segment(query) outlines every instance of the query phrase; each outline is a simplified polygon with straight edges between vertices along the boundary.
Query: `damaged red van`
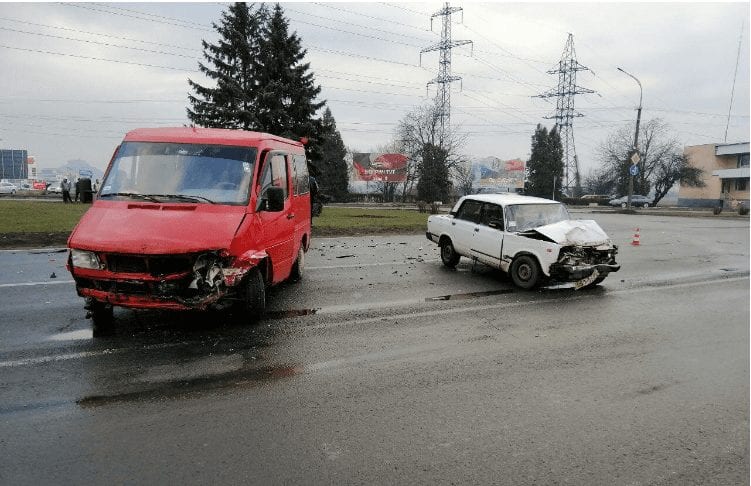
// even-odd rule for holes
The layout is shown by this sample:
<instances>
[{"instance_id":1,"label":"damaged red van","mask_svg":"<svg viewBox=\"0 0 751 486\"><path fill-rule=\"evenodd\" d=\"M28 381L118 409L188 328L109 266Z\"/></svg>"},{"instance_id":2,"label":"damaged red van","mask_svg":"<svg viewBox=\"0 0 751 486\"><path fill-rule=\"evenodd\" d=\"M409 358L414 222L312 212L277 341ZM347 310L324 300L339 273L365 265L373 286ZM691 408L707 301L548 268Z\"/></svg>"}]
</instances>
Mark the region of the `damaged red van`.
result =
<instances>
[{"instance_id":1,"label":"damaged red van","mask_svg":"<svg viewBox=\"0 0 751 486\"><path fill-rule=\"evenodd\" d=\"M268 134L237 130L186 128L139 129L129 132L115 152L105 174L96 199L70 235L68 266L96 331L106 331L114 325L113 306L146 309L199 310L225 307L234 303L242 305L249 318L256 318L265 311L265 288L288 279L297 280L303 275L305 253L311 243L311 206L307 161L302 143Z\"/></svg>"}]
</instances>

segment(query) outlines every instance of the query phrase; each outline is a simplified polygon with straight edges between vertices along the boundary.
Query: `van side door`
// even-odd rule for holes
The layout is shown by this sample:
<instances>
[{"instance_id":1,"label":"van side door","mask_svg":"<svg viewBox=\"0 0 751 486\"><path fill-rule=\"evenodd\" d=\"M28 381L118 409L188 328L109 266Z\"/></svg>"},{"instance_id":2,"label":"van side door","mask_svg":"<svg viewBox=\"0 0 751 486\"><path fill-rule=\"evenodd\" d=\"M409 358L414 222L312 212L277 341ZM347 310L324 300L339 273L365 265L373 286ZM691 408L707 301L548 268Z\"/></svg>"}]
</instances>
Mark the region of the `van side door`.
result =
<instances>
[{"instance_id":1,"label":"van side door","mask_svg":"<svg viewBox=\"0 0 751 486\"><path fill-rule=\"evenodd\" d=\"M257 211L261 227L261 231L263 236L261 240L265 250L271 259L272 267L272 283L280 282L289 276L296 254L294 246L295 226L295 215L290 196L291 192L287 154L277 151L267 153L260 171L260 175L257 186L259 206ZM284 207L282 211L276 212L268 211L262 202L265 198L266 192L270 187L280 187L284 189Z\"/></svg>"}]
</instances>

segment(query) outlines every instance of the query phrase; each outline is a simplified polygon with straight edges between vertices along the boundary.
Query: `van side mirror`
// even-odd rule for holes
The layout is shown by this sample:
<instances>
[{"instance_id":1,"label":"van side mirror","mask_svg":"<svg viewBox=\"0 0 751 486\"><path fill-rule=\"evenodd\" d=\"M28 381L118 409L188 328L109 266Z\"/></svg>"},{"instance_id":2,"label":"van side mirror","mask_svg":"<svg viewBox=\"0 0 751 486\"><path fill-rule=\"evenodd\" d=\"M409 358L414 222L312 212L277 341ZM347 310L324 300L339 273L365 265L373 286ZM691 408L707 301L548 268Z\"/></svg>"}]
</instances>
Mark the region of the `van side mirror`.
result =
<instances>
[{"instance_id":1,"label":"van side mirror","mask_svg":"<svg viewBox=\"0 0 751 486\"><path fill-rule=\"evenodd\" d=\"M284 189L280 187L272 187L267 188L265 198L267 201L266 210L270 212L281 212L284 208Z\"/></svg>"}]
</instances>

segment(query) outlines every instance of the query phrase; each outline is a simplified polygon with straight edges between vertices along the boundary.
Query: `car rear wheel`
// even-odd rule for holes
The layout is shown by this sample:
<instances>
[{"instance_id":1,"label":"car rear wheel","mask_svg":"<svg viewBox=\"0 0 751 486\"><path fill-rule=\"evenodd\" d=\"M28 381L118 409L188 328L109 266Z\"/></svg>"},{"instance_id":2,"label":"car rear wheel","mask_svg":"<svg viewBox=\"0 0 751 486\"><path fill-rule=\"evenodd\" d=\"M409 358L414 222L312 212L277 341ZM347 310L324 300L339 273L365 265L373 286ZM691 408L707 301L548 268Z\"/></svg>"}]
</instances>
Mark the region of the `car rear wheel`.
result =
<instances>
[{"instance_id":1,"label":"car rear wheel","mask_svg":"<svg viewBox=\"0 0 751 486\"><path fill-rule=\"evenodd\" d=\"M252 323L258 321L262 316L265 311L266 301L265 291L266 287L260 268L254 267L248 274L246 278L245 287L244 303L245 311Z\"/></svg>"},{"instance_id":2,"label":"car rear wheel","mask_svg":"<svg viewBox=\"0 0 751 486\"><path fill-rule=\"evenodd\" d=\"M620 204L621 208L625 208L627 207L627 203L625 202L624 202Z\"/></svg>"},{"instance_id":3,"label":"car rear wheel","mask_svg":"<svg viewBox=\"0 0 751 486\"><path fill-rule=\"evenodd\" d=\"M456 252L452 244L451 240L445 239L441 245L441 259L444 265L450 268L455 268L458 263L460 259L460 255Z\"/></svg>"},{"instance_id":4,"label":"car rear wheel","mask_svg":"<svg viewBox=\"0 0 751 486\"><path fill-rule=\"evenodd\" d=\"M649 203L644 203L643 206L643 208L647 208L649 207Z\"/></svg>"},{"instance_id":5,"label":"car rear wheel","mask_svg":"<svg viewBox=\"0 0 751 486\"><path fill-rule=\"evenodd\" d=\"M290 275L290 280L294 282L301 280L303 276L304 271L305 259L305 254L304 249L302 243L298 252L297 258L293 266L292 271Z\"/></svg>"},{"instance_id":6,"label":"car rear wheel","mask_svg":"<svg viewBox=\"0 0 751 486\"><path fill-rule=\"evenodd\" d=\"M526 290L534 288L539 283L541 271L536 259L528 255L521 255L514 260L510 269L510 273L512 280L516 286Z\"/></svg>"}]
</instances>

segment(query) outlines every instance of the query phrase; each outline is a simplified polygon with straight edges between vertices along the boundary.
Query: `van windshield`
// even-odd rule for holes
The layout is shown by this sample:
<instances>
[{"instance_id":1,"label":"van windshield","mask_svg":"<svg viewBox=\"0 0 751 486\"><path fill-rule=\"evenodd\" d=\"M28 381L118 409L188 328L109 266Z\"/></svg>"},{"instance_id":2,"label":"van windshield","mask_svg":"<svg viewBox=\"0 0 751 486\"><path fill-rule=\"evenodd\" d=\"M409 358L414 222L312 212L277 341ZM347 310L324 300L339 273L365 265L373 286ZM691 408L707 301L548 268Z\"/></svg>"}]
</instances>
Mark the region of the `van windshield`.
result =
<instances>
[{"instance_id":1,"label":"van windshield","mask_svg":"<svg viewBox=\"0 0 751 486\"><path fill-rule=\"evenodd\" d=\"M520 232L571 219L566 207L562 204L519 204L517 205L510 205L506 207L507 230L513 232Z\"/></svg>"},{"instance_id":2,"label":"van windshield","mask_svg":"<svg viewBox=\"0 0 751 486\"><path fill-rule=\"evenodd\" d=\"M102 183L101 198L134 198L157 202L181 202L244 205L248 203L251 179L257 152L255 148L219 145L151 142L124 142L118 151L106 178Z\"/></svg>"}]
</instances>

